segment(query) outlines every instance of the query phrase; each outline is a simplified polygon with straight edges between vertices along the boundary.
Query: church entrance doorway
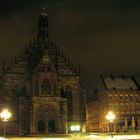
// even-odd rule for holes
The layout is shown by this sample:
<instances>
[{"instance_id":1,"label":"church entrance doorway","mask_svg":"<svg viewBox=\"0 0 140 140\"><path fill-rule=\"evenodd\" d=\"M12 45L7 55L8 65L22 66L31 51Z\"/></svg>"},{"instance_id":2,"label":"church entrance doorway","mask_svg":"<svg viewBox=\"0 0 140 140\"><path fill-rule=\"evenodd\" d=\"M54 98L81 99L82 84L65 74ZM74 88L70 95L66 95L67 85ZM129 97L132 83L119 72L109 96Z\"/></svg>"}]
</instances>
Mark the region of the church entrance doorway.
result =
<instances>
[{"instance_id":1,"label":"church entrance doorway","mask_svg":"<svg viewBox=\"0 0 140 140\"><path fill-rule=\"evenodd\" d=\"M41 133L45 133L46 126L45 125L44 121L43 120L39 120L38 123L38 132Z\"/></svg>"},{"instance_id":2,"label":"church entrance doorway","mask_svg":"<svg viewBox=\"0 0 140 140\"><path fill-rule=\"evenodd\" d=\"M56 130L55 125L55 120L49 120L48 123L48 132L55 132L55 128Z\"/></svg>"}]
</instances>

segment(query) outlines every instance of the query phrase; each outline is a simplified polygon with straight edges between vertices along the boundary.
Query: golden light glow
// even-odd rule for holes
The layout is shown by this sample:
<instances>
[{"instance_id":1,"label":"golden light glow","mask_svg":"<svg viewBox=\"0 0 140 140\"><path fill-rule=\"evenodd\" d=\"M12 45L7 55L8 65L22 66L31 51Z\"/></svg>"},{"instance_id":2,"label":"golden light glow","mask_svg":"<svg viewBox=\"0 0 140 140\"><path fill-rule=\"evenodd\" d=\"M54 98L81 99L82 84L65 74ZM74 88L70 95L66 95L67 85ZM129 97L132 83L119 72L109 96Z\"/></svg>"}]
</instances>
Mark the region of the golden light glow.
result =
<instances>
[{"instance_id":1,"label":"golden light glow","mask_svg":"<svg viewBox=\"0 0 140 140\"><path fill-rule=\"evenodd\" d=\"M4 120L5 122L9 120L11 117L12 116L10 112L6 109L4 109L0 114L0 116L3 122Z\"/></svg>"},{"instance_id":2,"label":"golden light glow","mask_svg":"<svg viewBox=\"0 0 140 140\"><path fill-rule=\"evenodd\" d=\"M113 122L116 117L114 113L111 111L110 110L106 116L106 118L109 122Z\"/></svg>"},{"instance_id":3,"label":"golden light glow","mask_svg":"<svg viewBox=\"0 0 140 140\"><path fill-rule=\"evenodd\" d=\"M0 136L0 140L8 140L8 139L1 137Z\"/></svg>"},{"instance_id":4,"label":"golden light glow","mask_svg":"<svg viewBox=\"0 0 140 140\"><path fill-rule=\"evenodd\" d=\"M76 125L75 128L76 131L80 131L80 126L78 125Z\"/></svg>"},{"instance_id":5,"label":"golden light glow","mask_svg":"<svg viewBox=\"0 0 140 140\"><path fill-rule=\"evenodd\" d=\"M75 131L75 126L72 126L70 127L71 131Z\"/></svg>"},{"instance_id":6,"label":"golden light glow","mask_svg":"<svg viewBox=\"0 0 140 140\"><path fill-rule=\"evenodd\" d=\"M81 128L80 125L72 125L70 128L71 131L80 131Z\"/></svg>"}]
</instances>

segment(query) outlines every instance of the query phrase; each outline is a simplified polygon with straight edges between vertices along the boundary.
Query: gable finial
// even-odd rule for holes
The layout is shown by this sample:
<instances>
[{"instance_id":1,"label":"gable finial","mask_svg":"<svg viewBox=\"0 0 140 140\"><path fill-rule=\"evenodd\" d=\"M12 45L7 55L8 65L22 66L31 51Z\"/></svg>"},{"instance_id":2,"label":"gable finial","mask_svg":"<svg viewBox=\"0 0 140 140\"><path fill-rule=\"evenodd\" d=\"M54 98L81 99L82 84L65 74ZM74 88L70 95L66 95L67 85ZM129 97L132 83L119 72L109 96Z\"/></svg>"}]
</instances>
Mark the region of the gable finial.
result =
<instances>
[{"instance_id":1,"label":"gable finial","mask_svg":"<svg viewBox=\"0 0 140 140\"><path fill-rule=\"evenodd\" d=\"M42 9L42 16L48 16L47 11L47 10L44 6Z\"/></svg>"}]
</instances>

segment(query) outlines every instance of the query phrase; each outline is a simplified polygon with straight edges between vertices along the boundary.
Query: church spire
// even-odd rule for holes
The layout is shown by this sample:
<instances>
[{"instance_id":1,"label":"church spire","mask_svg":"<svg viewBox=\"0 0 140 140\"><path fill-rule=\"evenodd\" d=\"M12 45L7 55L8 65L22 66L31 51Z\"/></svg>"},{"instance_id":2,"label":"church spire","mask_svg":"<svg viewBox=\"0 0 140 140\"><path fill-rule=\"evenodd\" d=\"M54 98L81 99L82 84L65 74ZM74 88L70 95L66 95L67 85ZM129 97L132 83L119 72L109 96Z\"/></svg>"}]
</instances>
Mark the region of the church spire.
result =
<instances>
[{"instance_id":1,"label":"church spire","mask_svg":"<svg viewBox=\"0 0 140 140\"><path fill-rule=\"evenodd\" d=\"M49 29L48 22L48 15L45 8L44 9L43 7L41 16L39 16L38 27L38 37L37 35L38 41L39 41L43 42L48 40L48 33Z\"/></svg>"}]
</instances>

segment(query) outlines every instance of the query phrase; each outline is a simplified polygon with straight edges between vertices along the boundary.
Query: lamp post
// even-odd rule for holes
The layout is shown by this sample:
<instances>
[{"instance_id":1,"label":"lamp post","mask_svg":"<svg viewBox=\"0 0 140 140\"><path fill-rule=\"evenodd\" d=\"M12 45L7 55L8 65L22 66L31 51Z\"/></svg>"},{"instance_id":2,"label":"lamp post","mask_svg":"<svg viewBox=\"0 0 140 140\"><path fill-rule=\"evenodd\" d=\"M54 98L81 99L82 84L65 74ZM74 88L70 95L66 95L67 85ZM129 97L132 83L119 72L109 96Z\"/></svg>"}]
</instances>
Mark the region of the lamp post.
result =
<instances>
[{"instance_id":1,"label":"lamp post","mask_svg":"<svg viewBox=\"0 0 140 140\"><path fill-rule=\"evenodd\" d=\"M11 116L11 113L6 109L4 109L0 114L0 116L2 120L4 123L4 138L6 135L6 122L8 122Z\"/></svg>"},{"instance_id":2,"label":"lamp post","mask_svg":"<svg viewBox=\"0 0 140 140\"><path fill-rule=\"evenodd\" d=\"M108 122L108 130L110 133L110 124L113 123L114 119L116 118L115 114L111 111L109 111L106 116L106 118ZM110 136L113 137L113 134Z\"/></svg>"}]
</instances>

